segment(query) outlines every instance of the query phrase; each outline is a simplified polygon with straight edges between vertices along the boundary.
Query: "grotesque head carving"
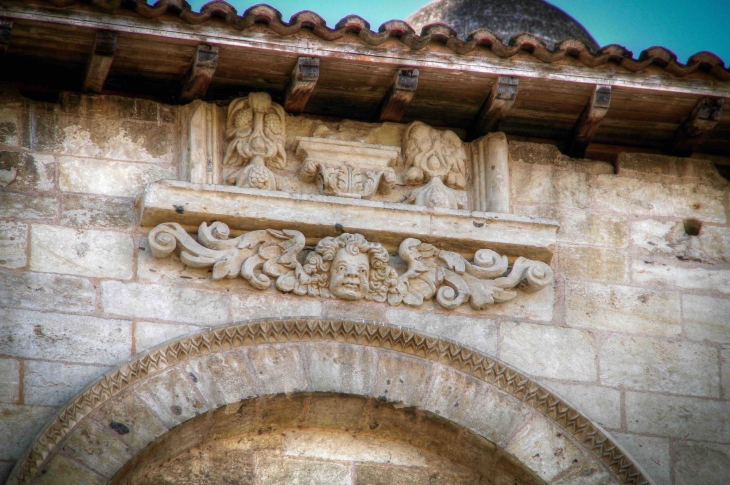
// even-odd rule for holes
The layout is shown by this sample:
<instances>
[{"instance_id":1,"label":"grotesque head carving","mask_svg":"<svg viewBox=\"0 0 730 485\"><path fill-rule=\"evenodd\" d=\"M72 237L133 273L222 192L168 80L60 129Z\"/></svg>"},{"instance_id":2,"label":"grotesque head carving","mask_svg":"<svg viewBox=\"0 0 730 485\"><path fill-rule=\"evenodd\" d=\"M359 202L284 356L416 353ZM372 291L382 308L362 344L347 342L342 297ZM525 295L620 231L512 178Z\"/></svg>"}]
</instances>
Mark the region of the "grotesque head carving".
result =
<instances>
[{"instance_id":1,"label":"grotesque head carving","mask_svg":"<svg viewBox=\"0 0 730 485\"><path fill-rule=\"evenodd\" d=\"M362 235L345 233L335 238L327 237L320 241L313 252L308 255L304 268L315 280L319 280L320 292L326 296L331 296L347 300L359 300L364 298L369 300L384 301L390 291L395 291L397 275L394 269L388 264L390 254L378 243L368 242Z\"/></svg>"},{"instance_id":2,"label":"grotesque head carving","mask_svg":"<svg viewBox=\"0 0 730 485\"><path fill-rule=\"evenodd\" d=\"M250 93L247 98L240 98L233 101L229 108L226 133L229 142L223 162L224 165L241 167L249 164L261 166L268 166L281 169L285 167L285 113L281 106L271 101L271 97L266 93ZM236 185L244 185L248 177L242 177L243 172L234 174L228 179L237 180Z\"/></svg>"},{"instance_id":3,"label":"grotesque head carving","mask_svg":"<svg viewBox=\"0 0 730 485\"><path fill-rule=\"evenodd\" d=\"M403 149L406 172L403 180L408 184L422 184L433 178L439 178L449 187L462 190L466 185L466 172L465 168L466 154L461 141L456 134L450 131L440 131L420 122L414 122L405 131L403 137Z\"/></svg>"}]
</instances>

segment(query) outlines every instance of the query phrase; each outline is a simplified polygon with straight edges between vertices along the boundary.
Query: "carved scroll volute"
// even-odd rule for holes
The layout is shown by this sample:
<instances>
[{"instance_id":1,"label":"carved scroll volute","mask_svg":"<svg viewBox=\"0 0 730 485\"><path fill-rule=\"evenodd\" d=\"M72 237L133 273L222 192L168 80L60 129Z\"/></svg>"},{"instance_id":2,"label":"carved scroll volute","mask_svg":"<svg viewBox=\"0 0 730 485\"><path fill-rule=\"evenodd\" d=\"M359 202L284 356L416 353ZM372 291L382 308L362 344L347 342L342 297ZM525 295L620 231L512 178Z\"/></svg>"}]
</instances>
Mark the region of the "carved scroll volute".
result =
<instances>
[{"instance_id":1,"label":"carved scroll volute","mask_svg":"<svg viewBox=\"0 0 730 485\"><path fill-rule=\"evenodd\" d=\"M234 100L229 107L225 138L229 141L223 161L224 166L244 167L227 175L226 182L233 185L271 190L276 190L276 178L269 168L283 169L286 164L285 139L285 113L281 106L271 101L271 97L266 93L250 93L248 97Z\"/></svg>"}]
</instances>

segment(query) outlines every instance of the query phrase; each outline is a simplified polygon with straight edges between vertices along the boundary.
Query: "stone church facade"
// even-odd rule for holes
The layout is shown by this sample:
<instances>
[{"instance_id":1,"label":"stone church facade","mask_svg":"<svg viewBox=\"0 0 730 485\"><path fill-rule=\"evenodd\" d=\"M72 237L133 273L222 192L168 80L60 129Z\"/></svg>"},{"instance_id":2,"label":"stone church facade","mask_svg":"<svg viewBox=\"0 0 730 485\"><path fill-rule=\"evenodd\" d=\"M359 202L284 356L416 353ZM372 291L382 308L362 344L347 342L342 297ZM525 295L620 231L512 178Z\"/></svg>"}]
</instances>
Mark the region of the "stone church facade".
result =
<instances>
[{"instance_id":1,"label":"stone church facade","mask_svg":"<svg viewBox=\"0 0 730 485\"><path fill-rule=\"evenodd\" d=\"M3 78L0 95L0 478L10 484L316 483L321 484L638 484L676 485L730 483L730 226L728 219L730 124L721 103L730 93L730 74L716 57L702 52L683 65L656 47L636 59L612 45L594 52L576 40L549 47L525 33L506 43L484 30L461 41L446 25L427 25L419 35L395 20L374 33L362 19L350 16L331 30L312 12L299 13L287 24L268 6L253 7L240 16L220 1L194 14L181 3L36 1L0 3ZM44 66L63 66L45 76L29 81Z\"/></svg>"}]
</instances>

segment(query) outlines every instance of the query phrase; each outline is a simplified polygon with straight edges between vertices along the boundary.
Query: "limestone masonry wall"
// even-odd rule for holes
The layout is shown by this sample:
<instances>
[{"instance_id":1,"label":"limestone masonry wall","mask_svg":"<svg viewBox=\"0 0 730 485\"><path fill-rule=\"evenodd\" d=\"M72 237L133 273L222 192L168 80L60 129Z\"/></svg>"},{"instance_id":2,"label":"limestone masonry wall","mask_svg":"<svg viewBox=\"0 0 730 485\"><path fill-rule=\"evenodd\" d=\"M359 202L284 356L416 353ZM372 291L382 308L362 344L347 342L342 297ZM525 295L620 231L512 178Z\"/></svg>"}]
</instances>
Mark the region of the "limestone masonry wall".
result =
<instances>
[{"instance_id":1,"label":"limestone masonry wall","mask_svg":"<svg viewBox=\"0 0 730 485\"><path fill-rule=\"evenodd\" d=\"M567 158L551 145L510 142L510 173L514 214L557 219L562 223L552 266L557 277L554 286L478 312L465 305L449 312L430 301L417 309L373 303L298 297L253 289L243 279L212 281L207 271L185 268L178 258L154 259L147 248L146 232L135 223L134 202L149 181L177 178L180 153L178 108L140 99L64 94L59 104L32 101L10 91L0 92L0 380L0 484L28 444L60 406L106 370L159 343L217 325L266 317L313 316L376 320L457 341L510 364L561 395L614 436L659 485L730 483L730 226L728 222L728 184L708 161L639 154L621 154L616 164Z\"/></svg>"}]
</instances>

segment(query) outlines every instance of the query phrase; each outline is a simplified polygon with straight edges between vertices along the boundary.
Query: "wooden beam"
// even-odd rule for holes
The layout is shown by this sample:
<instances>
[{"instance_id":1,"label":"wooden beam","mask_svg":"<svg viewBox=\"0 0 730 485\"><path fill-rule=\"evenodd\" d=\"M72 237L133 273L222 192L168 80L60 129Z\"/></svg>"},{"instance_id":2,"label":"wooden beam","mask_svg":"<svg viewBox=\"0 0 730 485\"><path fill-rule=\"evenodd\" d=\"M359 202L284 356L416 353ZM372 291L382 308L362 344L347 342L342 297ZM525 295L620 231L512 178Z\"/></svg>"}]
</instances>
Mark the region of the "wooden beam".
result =
<instances>
[{"instance_id":1,"label":"wooden beam","mask_svg":"<svg viewBox=\"0 0 730 485\"><path fill-rule=\"evenodd\" d=\"M209 86L217 67L218 59L218 47L206 44L199 44L197 47L188 70L183 78L179 99L180 103L186 103L204 96Z\"/></svg>"},{"instance_id":2,"label":"wooden beam","mask_svg":"<svg viewBox=\"0 0 730 485\"><path fill-rule=\"evenodd\" d=\"M285 91L283 107L286 111L293 114L300 114L304 109L308 100L314 89L319 78L319 66L320 62L319 58L311 57L299 57L295 66L291 74L290 79Z\"/></svg>"},{"instance_id":3,"label":"wooden beam","mask_svg":"<svg viewBox=\"0 0 730 485\"><path fill-rule=\"evenodd\" d=\"M399 69L395 75L394 82L382 102L379 112L379 122L387 121L396 122L400 122L417 89L419 72L418 69Z\"/></svg>"},{"instance_id":4,"label":"wooden beam","mask_svg":"<svg viewBox=\"0 0 730 485\"><path fill-rule=\"evenodd\" d=\"M596 85L590 98L572 129L570 136L566 144L566 154L575 158L584 158L586 150L597 131L602 120L608 111L611 100L611 85Z\"/></svg>"},{"instance_id":5,"label":"wooden beam","mask_svg":"<svg viewBox=\"0 0 730 485\"><path fill-rule=\"evenodd\" d=\"M681 156L690 156L699 146L702 142L706 133L713 129L722 115L723 98L704 97L699 100L689 117L680 125L675 134L672 147L669 151L670 155Z\"/></svg>"},{"instance_id":6,"label":"wooden beam","mask_svg":"<svg viewBox=\"0 0 730 485\"><path fill-rule=\"evenodd\" d=\"M116 32L105 30L99 30L96 35L93 50L88 59L82 88L84 92L100 93L106 80L112 64L117 45L117 36Z\"/></svg>"},{"instance_id":7,"label":"wooden beam","mask_svg":"<svg viewBox=\"0 0 730 485\"><path fill-rule=\"evenodd\" d=\"M489 96L482 105L470 131L470 138L477 138L498 128L500 120L504 115L513 105L517 95L519 80L517 77L505 76L499 76L497 81L494 85Z\"/></svg>"},{"instance_id":8,"label":"wooden beam","mask_svg":"<svg viewBox=\"0 0 730 485\"><path fill-rule=\"evenodd\" d=\"M4 55L6 51L10 41L11 33L13 22L11 19L4 18L0 18L0 58Z\"/></svg>"}]
</instances>

